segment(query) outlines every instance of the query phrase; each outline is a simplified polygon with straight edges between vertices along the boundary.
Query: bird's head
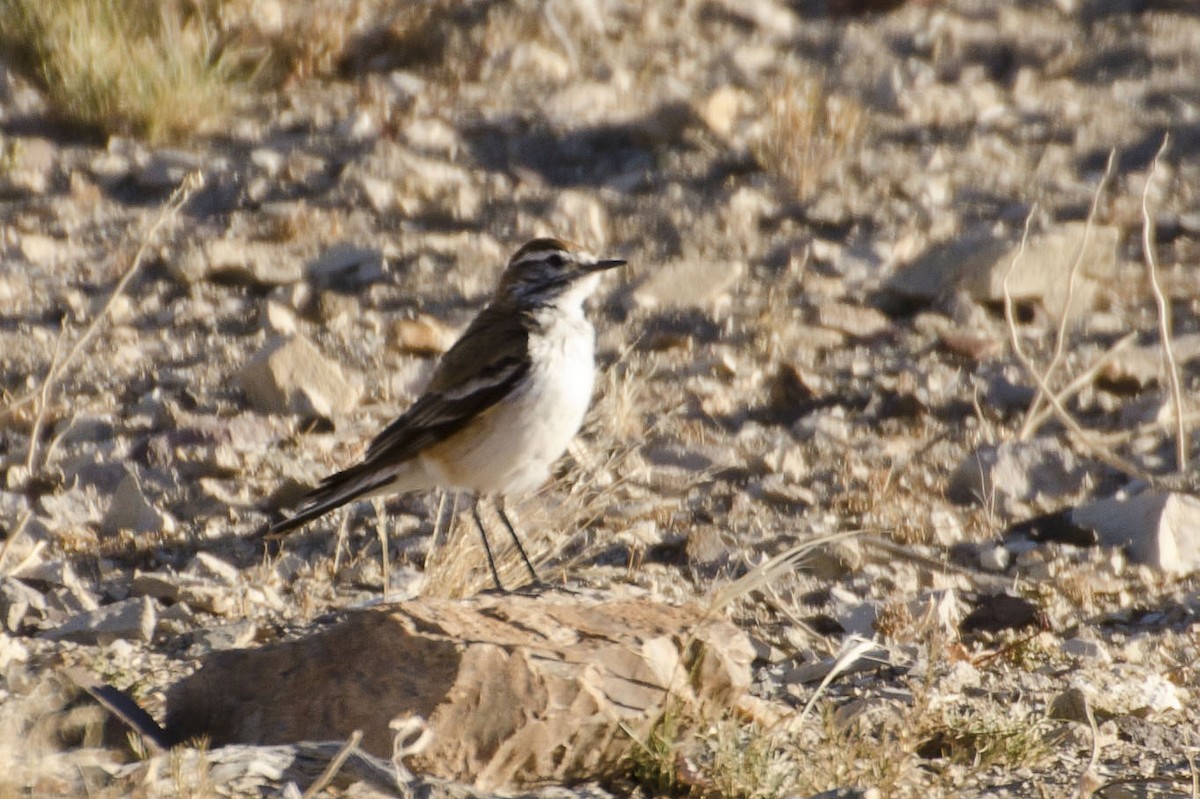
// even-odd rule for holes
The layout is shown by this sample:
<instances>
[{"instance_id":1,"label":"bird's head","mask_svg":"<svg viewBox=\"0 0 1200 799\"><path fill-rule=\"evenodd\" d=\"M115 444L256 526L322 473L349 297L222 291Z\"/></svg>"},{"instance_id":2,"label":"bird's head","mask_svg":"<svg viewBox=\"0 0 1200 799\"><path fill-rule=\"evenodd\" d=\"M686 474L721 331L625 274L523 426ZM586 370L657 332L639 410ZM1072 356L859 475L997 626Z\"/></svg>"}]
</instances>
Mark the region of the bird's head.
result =
<instances>
[{"instance_id":1,"label":"bird's head","mask_svg":"<svg viewBox=\"0 0 1200 799\"><path fill-rule=\"evenodd\" d=\"M600 259L577 245L555 238L539 238L526 243L511 258L498 286L496 297L525 308L557 307L566 310L579 307L595 290L601 272L626 264L623 259Z\"/></svg>"}]
</instances>

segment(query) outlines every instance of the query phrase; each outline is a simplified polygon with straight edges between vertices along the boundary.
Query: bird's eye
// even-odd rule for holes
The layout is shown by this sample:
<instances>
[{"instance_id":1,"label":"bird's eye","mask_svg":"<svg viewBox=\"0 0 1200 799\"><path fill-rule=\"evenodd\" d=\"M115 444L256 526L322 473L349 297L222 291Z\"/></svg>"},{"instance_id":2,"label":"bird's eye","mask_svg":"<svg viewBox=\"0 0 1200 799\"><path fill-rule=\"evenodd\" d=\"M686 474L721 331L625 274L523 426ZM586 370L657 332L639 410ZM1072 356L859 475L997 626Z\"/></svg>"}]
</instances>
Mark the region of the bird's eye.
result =
<instances>
[{"instance_id":1,"label":"bird's eye","mask_svg":"<svg viewBox=\"0 0 1200 799\"><path fill-rule=\"evenodd\" d=\"M557 253L551 255L546 259L546 263L556 268L560 268L565 265L566 261L562 255Z\"/></svg>"}]
</instances>

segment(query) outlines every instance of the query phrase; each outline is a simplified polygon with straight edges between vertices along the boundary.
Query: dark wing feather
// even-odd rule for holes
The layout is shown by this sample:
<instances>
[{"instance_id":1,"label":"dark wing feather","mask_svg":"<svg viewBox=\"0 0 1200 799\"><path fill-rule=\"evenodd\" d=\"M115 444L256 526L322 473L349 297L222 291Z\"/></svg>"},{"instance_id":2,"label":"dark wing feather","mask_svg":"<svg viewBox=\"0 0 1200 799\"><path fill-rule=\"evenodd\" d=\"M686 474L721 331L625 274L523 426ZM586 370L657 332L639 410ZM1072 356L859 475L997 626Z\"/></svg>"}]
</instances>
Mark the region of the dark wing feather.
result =
<instances>
[{"instance_id":1,"label":"dark wing feather","mask_svg":"<svg viewBox=\"0 0 1200 799\"><path fill-rule=\"evenodd\" d=\"M334 509L386 486L395 476L390 467L400 464L465 427L472 419L507 396L529 371L528 348L528 331L522 319L514 313L489 306L472 323L460 339L444 354L424 394L404 413L373 439L362 462L326 478L306 496L304 505L292 517L275 523L269 530L274 535L285 533Z\"/></svg>"},{"instance_id":2,"label":"dark wing feather","mask_svg":"<svg viewBox=\"0 0 1200 799\"><path fill-rule=\"evenodd\" d=\"M472 323L457 342L443 356L424 394L405 412L373 440L364 459L364 464L385 465L402 462L458 431L478 415L507 396L529 372L528 331L521 318L514 313L489 306Z\"/></svg>"}]
</instances>

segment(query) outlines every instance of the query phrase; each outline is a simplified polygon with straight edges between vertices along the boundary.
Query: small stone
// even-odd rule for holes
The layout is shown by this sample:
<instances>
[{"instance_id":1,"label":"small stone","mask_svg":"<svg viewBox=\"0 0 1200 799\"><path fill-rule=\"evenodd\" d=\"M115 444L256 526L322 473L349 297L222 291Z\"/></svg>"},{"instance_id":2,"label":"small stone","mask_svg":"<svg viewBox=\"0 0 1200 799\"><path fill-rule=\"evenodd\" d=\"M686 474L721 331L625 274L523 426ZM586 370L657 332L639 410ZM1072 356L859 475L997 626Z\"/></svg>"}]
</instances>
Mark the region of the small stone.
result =
<instances>
[{"instance_id":1,"label":"small stone","mask_svg":"<svg viewBox=\"0 0 1200 799\"><path fill-rule=\"evenodd\" d=\"M985 548L979 553L978 557L981 568L994 572L1002 572L1006 570L1010 562L1011 558L1009 550L1002 546L991 546Z\"/></svg>"},{"instance_id":2,"label":"small stone","mask_svg":"<svg viewBox=\"0 0 1200 799\"><path fill-rule=\"evenodd\" d=\"M730 302L729 292L742 277L745 271L745 263L741 261L717 261L692 258L674 262L656 271L633 293L634 303L644 308L680 309L687 308L709 308Z\"/></svg>"},{"instance_id":3,"label":"small stone","mask_svg":"<svg viewBox=\"0 0 1200 799\"><path fill-rule=\"evenodd\" d=\"M987 445L967 456L951 474L947 490L947 497L960 504L999 502L1000 509L1007 513L1013 512L1015 503L1028 503L1038 498L1059 497L1080 490L1086 473L1071 451L1051 439L1036 439L1027 441L1009 441L996 446Z\"/></svg>"},{"instance_id":4,"label":"small stone","mask_svg":"<svg viewBox=\"0 0 1200 799\"><path fill-rule=\"evenodd\" d=\"M265 147L253 149L250 154L250 160L257 168L263 171L270 177L276 177L283 169L286 162L284 155L277 150Z\"/></svg>"},{"instance_id":5,"label":"small stone","mask_svg":"<svg viewBox=\"0 0 1200 799\"><path fill-rule=\"evenodd\" d=\"M176 530L176 522L170 514L155 507L145 495L134 471L129 470L112 496L109 507L100 525L101 533L112 536L123 530L130 530L139 533L159 532L170 534Z\"/></svg>"},{"instance_id":6,"label":"small stone","mask_svg":"<svg viewBox=\"0 0 1200 799\"><path fill-rule=\"evenodd\" d=\"M743 109L753 108L753 99L743 90L727 85L714 90L698 107L699 115L712 131L727 140L733 133Z\"/></svg>"},{"instance_id":7,"label":"small stone","mask_svg":"<svg viewBox=\"0 0 1200 799\"><path fill-rule=\"evenodd\" d=\"M875 602L862 599L853 593L836 586L830 592L834 605L832 616L847 634L857 635L867 638L873 637L875 633L875 624L879 614L879 607Z\"/></svg>"},{"instance_id":8,"label":"small stone","mask_svg":"<svg viewBox=\"0 0 1200 799\"><path fill-rule=\"evenodd\" d=\"M407 144L417 150L453 157L462 148L462 141L456 129L442 120L435 118L419 118L411 121L403 127L402 134Z\"/></svg>"},{"instance_id":9,"label":"small stone","mask_svg":"<svg viewBox=\"0 0 1200 799\"><path fill-rule=\"evenodd\" d=\"M208 241L187 251L181 257L168 260L168 267L176 278L187 284L208 280L218 280L256 286L275 286L295 283L303 278L301 261L292 254L277 245L235 238L224 238Z\"/></svg>"},{"instance_id":10,"label":"small stone","mask_svg":"<svg viewBox=\"0 0 1200 799\"><path fill-rule=\"evenodd\" d=\"M239 375L240 382L254 408L263 413L292 413L304 416L333 417L335 408L339 413L348 412L356 405L362 393L361 386L351 383L338 363L326 358L303 336L294 336L269 343L244 366Z\"/></svg>"},{"instance_id":11,"label":"small stone","mask_svg":"<svg viewBox=\"0 0 1200 799\"><path fill-rule=\"evenodd\" d=\"M16 162L0 170L0 190L4 193L24 193L34 195L44 195L50 187L58 151L54 144L44 138L24 136L16 143L12 145L12 153ZM11 140L0 140L0 160L9 154L5 152Z\"/></svg>"},{"instance_id":12,"label":"small stone","mask_svg":"<svg viewBox=\"0 0 1200 799\"><path fill-rule=\"evenodd\" d=\"M266 304L264 314L265 326L275 333L284 336L295 335L299 330L299 320L294 310L290 307L273 299L269 299Z\"/></svg>"},{"instance_id":13,"label":"small stone","mask_svg":"<svg viewBox=\"0 0 1200 799\"><path fill-rule=\"evenodd\" d=\"M179 595L179 587L178 578L157 573L147 573L137 572L134 577L131 587L132 593L136 596L149 596L170 603L177 602Z\"/></svg>"},{"instance_id":14,"label":"small stone","mask_svg":"<svg viewBox=\"0 0 1200 799\"><path fill-rule=\"evenodd\" d=\"M438 355L448 349L455 341L458 332L436 318L422 313L413 319L397 319L393 325L393 339L396 349L403 353L424 356Z\"/></svg>"},{"instance_id":15,"label":"small stone","mask_svg":"<svg viewBox=\"0 0 1200 799\"><path fill-rule=\"evenodd\" d=\"M1065 654L1076 658L1089 660L1101 663L1112 663L1112 658L1105 647L1101 642L1092 639L1076 637L1063 641L1062 649Z\"/></svg>"},{"instance_id":16,"label":"small stone","mask_svg":"<svg viewBox=\"0 0 1200 799\"><path fill-rule=\"evenodd\" d=\"M1049 718L1086 724L1092 723L1089 717L1088 701L1085 692L1078 687L1071 687L1054 698L1049 705L1047 714Z\"/></svg>"},{"instance_id":17,"label":"small stone","mask_svg":"<svg viewBox=\"0 0 1200 799\"><path fill-rule=\"evenodd\" d=\"M18 639L11 636L4 632L0 632L0 673L8 673L9 666L16 663L26 663L29 658L28 648Z\"/></svg>"},{"instance_id":18,"label":"small stone","mask_svg":"<svg viewBox=\"0 0 1200 799\"><path fill-rule=\"evenodd\" d=\"M241 574L236 566L210 553L200 551L189 564L186 570L188 574L203 578L216 579L228 586L237 586L241 580Z\"/></svg>"},{"instance_id":19,"label":"small stone","mask_svg":"<svg viewBox=\"0 0 1200 799\"><path fill-rule=\"evenodd\" d=\"M891 323L887 316L874 308L838 302L821 303L817 310L817 323L824 327L833 329L859 339L870 339L891 329Z\"/></svg>"},{"instance_id":20,"label":"small stone","mask_svg":"<svg viewBox=\"0 0 1200 799\"><path fill-rule=\"evenodd\" d=\"M610 224L607 212L603 204L590 193L568 189L557 192L549 216L550 226L556 235L580 242L586 246L595 250L601 250L608 245Z\"/></svg>"},{"instance_id":21,"label":"small stone","mask_svg":"<svg viewBox=\"0 0 1200 799\"><path fill-rule=\"evenodd\" d=\"M1070 511L1070 522L1076 526L1094 531L1099 545L1124 548L1133 561L1151 566L1163 572L1184 575L1200 569L1200 500L1187 494L1147 492L1130 498L1113 498L1094 501Z\"/></svg>"},{"instance_id":22,"label":"small stone","mask_svg":"<svg viewBox=\"0 0 1200 799\"><path fill-rule=\"evenodd\" d=\"M189 649L189 654L196 656L204 655L216 651L245 648L253 643L258 631L257 625L253 622L248 620L241 620L199 631L195 634L192 645Z\"/></svg>"},{"instance_id":23,"label":"small stone","mask_svg":"<svg viewBox=\"0 0 1200 799\"><path fill-rule=\"evenodd\" d=\"M139 597L125 600L101 607L95 610L75 615L58 627L43 633L50 640L66 640L95 645L106 645L117 639L150 641L155 629L157 613L154 601L148 597Z\"/></svg>"},{"instance_id":24,"label":"small stone","mask_svg":"<svg viewBox=\"0 0 1200 799\"><path fill-rule=\"evenodd\" d=\"M315 285L322 288L332 288L343 291L353 291L386 278L383 255L380 251L343 242L330 247L321 255L307 266L307 278Z\"/></svg>"},{"instance_id":25,"label":"small stone","mask_svg":"<svg viewBox=\"0 0 1200 799\"><path fill-rule=\"evenodd\" d=\"M135 174L135 178L141 187L152 190L168 190L177 187L189 173L201 168L202 162L198 155L185 151L173 149L165 149L154 152L150 158Z\"/></svg>"},{"instance_id":26,"label":"small stone","mask_svg":"<svg viewBox=\"0 0 1200 799\"><path fill-rule=\"evenodd\" d=\"M1135 393L1158 382L1163 375L1163 355L1161 345L1128 347L1115 354L1105 362L1097 377L1097 384L1106 390L1117 393ZM1200 357L1200 334L1188 334L1176 337L1172 341L1172 354L1180 367L1190 363Z\"/></svg>"},{"instance_id":27,"label":"small stone","mask_svg":"<svg viewBox=\"0 0 1200 799\"><path fill-rule=\"evenodd\" d=\"M989 237L969 237L934 246L910 265L900 270L887 281L884 288L892 294L931 301L950 296L957 290L964 290L974 299L991 303L1003 302L1007 276L1009 294L1014 302L1037 300L1055 317L1061 316L1066 302L1071 270L1084 239L1085 224L1072 222L1030 238L1023 254L1019 243ZM1121 233L1116 227L1093 225L1087 237L1087 246L1072 294L1072 314L1090 308L1098 285L1112 280L1116 272L1116 249Z\"/></svg>"},{"instance_id":28,"label":"small stone","mask_svg":"<svg viewBox=\"0 0 1200 799\"><path fill-rule=\"evenodd\" d=\"M10 577L0 578L0 622L8 632L18 633L25 627L41 620L45 616L46 608L45 597L38 591L17 579Z\"/></svg>"}]
</instances>

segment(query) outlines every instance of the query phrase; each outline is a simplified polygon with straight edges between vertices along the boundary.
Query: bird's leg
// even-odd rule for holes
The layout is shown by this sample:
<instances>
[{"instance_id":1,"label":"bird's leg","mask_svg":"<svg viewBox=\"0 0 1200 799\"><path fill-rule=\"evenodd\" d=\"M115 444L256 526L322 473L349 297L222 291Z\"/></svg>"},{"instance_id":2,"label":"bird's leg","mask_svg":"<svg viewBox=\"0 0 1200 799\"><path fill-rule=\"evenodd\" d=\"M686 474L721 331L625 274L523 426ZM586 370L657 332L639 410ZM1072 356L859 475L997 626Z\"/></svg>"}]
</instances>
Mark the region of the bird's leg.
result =
<instances>
[{"instance_id":1,"label":"bird's leg","mask_svg":"<svg viewBox=\"0 0 1200 799\"><path fill-rule=\"evenodd\" d=\"M533 585L541 585L542 583L538 576L519 539L514 527L507 514L503 497L498 497L495 502L496 508L499 516L503 522L518 550L530 575Z\"/></svg>"},{"instance_id":2,"label":"bird's leg","mask_svg":"<svg viewBox=\"0 0 1200 799\"><path fill-rule=\"evenodd\" d=\"M488 563L494 582L496 590L501 593L506 592L499 577L492 552L488 540L487 535L478 510L479 502L477 497L472 506L472 512L474 520L482 538L483 544L487 558Z\"/></svg>"}]
</instances>

